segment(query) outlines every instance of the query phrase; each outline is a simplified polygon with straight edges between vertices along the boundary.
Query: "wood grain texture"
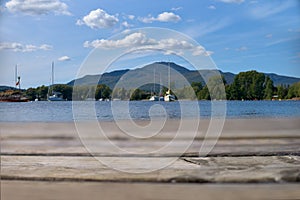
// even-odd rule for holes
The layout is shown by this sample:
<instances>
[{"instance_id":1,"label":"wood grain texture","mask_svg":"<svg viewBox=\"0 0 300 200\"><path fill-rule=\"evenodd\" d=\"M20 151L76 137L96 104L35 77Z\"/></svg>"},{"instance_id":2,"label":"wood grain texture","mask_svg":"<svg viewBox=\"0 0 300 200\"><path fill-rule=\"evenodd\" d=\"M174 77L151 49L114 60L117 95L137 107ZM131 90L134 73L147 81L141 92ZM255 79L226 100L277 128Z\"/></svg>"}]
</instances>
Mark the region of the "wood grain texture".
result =
<instances>
[{"instance_id":1,"label":"wood grain texture","mask_svg":"<svg viewBox=\"0 0 300 200\"><path fill-rule=\"evenodd\" d=\"M175 140L173 140L179 121L174 120L168 121L161 133L150 138L144 139L133 138L125 134L113 122L101 122L101 126L107 135L94 135L95 131L89 123L81 123L84 133L79 135L73 123L0 123L1 155L1 199L7 200L24 199L87 199L160 199L214 199L299 199L300 165L300 119L232 119L226 120L221 137L217 139L212 136L204 137L210 120L203 120L196 133L188 129ZM207 156L199 156L199 151L204 142L217 143ZM138 121L138 125L145 126L150 122L144 121ZM94 150L92 155L83 143ZM155 151L172 143L163 151ZM117 145L118 149L114 148L111 144Z\"/></svg>"}]
</instances>

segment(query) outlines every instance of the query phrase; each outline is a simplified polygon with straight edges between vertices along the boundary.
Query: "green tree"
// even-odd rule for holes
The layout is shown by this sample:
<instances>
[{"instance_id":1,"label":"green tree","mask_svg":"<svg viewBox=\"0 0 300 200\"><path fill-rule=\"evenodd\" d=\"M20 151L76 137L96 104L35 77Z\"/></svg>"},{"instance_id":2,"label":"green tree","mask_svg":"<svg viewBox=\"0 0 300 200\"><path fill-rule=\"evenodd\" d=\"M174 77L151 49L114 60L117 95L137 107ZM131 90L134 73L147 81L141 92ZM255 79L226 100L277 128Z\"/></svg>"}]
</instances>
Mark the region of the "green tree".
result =
<instances>
[{"instance_id":1,"label":"green tree","mask_svg":"<svg viewBox=\"0 0 300 200\"><path fill-rule=\"evenodd\" d=\"M201 89L197 95L198 100L210 100L211 99L209 91L207 86L204 86L202 90Z\"/></svg>"},{"instance_id":2,"label":"green tree","mask_svg":"<svg viewBox=\"0 0 300 200\"><path fill-rule=\"evenodd\" d=\"M186 99L193 100L197 99L197 95L195 93L195 89L194 91L193 87L189 86L184 86L183 88L177 89L174 91L174 94L176 94L176 97L179 99ZM171 92L172 94L172 91Z\"/></svg>"},{"instance_id":3,"label":"green tree","mask_svg":"<svg viewBox=\"0 0 300 200\"><path fill-rule=\"evenodd\" d=\"M271 100L273 98L274 88L273 82L269 76L266 77L265 86L264 95L264 99Z\"/></svg>"},{"instance_id":4,"label":"green tree","mask_svg":"<svg viewBox=\"0 0 300 200\"><path fill-rule=\"evenodd\" d=\"M142 90L138 89L134 90L134 91L131 96L130 99L131 100L141 100L142 98Z\"/></svg>"},{"instance_id":5,"label":"green tree","mask_svg":"<svg viewBox=\"0 0 300 200\"><path fill-rule=\"evenodd\" d=\"M53 86L52 85L52 89L53 91L62 93L63 97L63 99L72 100L72 94L73 90L72 86L67 85L63 84L58 84Z\"/></svg>"},{"instance_id":6,"label":"green tree","mask_svg":"<svg viewBox=\"0 0 300 200\"><path fill-rule=\"evenodd\" d=\"M129 99L128 96L129 96L129 92L123 88L115 88L112 92L112 98L115 99L119 99L124 100Z\"/></svg>"},{"instance_id":7,"label":"green tree","mask_svg":"<svg viewBox=\"0 0 300 200\"><path fill-rule=\"evenodd\" d=\"M111 90L107 85L103 84L101 84L97 85L97 86L95 94L95 99L98 100L101 98L105 99L109 99L111 95L112 91Z\"/></svg>"},{"instance_id":8,"label":"green tree","mask_svg":"<svg viewBox=\"0 0 300 200\"><path fill-rule=\"evenodd\" d=\"M201 82L192 82L191 86L195 92L196 96L203 88L203 86Z\"/></svg>"},{"instance_id":9,"label":"green tree","mask_svg":"<svg viewBox=\"0 0 300 200\"><path fill-rule=\"evenodd\" d=\"M277 94L279 99L286 99L287 97L288 92L289 88L287 87L285 87L281 85L277 87Z\"/></svg>"},{"instance_id":10,"label":"green tree","mask_svg":"<svg viewBox=\"0 0 300 200\"><path fill-rule=\"evenodd\" d=\"M235 78L235 80L231 85L227 86L226 95L227 93L227 99L232 100L241 100L242 98L242 93L240 87L240 83Z\"/></svg>"},{"instance_id":11,"label":"green tree","mask_svg":"<svg viewBox=\"0 0 300 200\"><path fill-rule=\"evenodd\" d=\"M39 98L41 99L39 100L47 100L48 91L48 87L43 85L41 86L36 88L36 93L38 97Z\"/></svg>"},{"instance_id":12,"label":"green tree","mask_svg":"<svg viewBox=\"0 0 300 200\"><path fill-rule=\"evenodd\" d=\"M263 73L259 73L255 71L249 71L252 73L250 73L252 77L252 82L250 88L251 88L251 92L249 96L250 98L248 99L260 100L264 98L265 81L266 79L264 74Z\"/></svg>"},{"instance_id":13,"label":"green tree","mask_svg":"<svg viewBox=\"0 0 300 200\"><path fill-rule=\"evenodd\" d=\"M236 100L243 100L241 99L250 100L260 100L264 98L265 77L266 76L262 73L257 72L253 70L252 71L242 72L235 76L234 80L232 84L228 90L229 90L230 94L228 95L229 99Z\"/></svg>"},{"instance_id":14,"label":"green tree","mask_svg":"<svg viewBox=\"0 0 300 200\"><path fill-rule=\"evenodd\" d=\"M29 88L25 91L27 92L25 93L27 97L30 101L34 101L35 99L36 97L37 99L37 89L33 88Z\"/></svg>"},{"instance_id":15,"label":"green tree","mask_svg":"<svg viewBox=\"0 0 300 200\"><path fill-rule=\"evenodd\" d=\"M226 95L225 88L226 82L224 77L222 76L213 76L208 80L207 87L208 89L210 94L209 94L211 99L215 99L219 100L222 99L226 99Z\"/></svg>"},{"instance_id":16,"label":"green tree","mask_svg":"<svg viewBox=\"0 0 300 200\"><path fill-rule=\"evenodd\" d=\"M300 82L296 82L298 83L293 83L295 84L291 85L288 91L287 98L290 99L295 98L299 98L300 96Z\"/></svg>"},{"instance_id":17,"label":"green tree","mask_svg":"<svg viewBox=\"0 0 300 200\"><path fill-rule=\"evenodd\" d=\"M75 85L77 86L73 86L73 90L72 99L75 100L81 100L94 99L95 97L96 90L96 86L92 85Z\"/></svg>"}]
</instances>

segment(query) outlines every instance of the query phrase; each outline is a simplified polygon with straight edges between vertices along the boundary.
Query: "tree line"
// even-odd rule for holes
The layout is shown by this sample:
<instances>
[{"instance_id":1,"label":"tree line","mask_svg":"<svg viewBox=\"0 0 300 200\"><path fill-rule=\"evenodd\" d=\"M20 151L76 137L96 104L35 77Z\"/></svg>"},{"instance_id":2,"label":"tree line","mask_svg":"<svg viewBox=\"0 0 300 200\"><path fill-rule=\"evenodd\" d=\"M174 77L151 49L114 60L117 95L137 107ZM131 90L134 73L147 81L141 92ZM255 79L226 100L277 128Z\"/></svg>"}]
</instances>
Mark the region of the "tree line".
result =
<instances>
[{"instance_id":1,"label":"tree line","mask_svg":"<svg viewBox=\"0 0 300 200\"><path fill-rule=\"evenodd\" d=\"M190 86L186 86L178 89L174 88L171 92L179 99L206 100L216 99L239 100L262 100L300 98L300 82L294 84L290 86L288 85L283 85L275 86L271 78L262 73L252 70L253 71L241 72L235 76L232 84L227 84L224 77L211 77L208 81L206 85L204 85L200 82L193 82ZM127 90L123 88L116 88L112 91L106 84L100 84L96 86L71 86L63 84L59 84L51 86L51 90L62 93L64 99L71 100L84 100L91 99L95 100L104 99L137 100L149 99L155 92L153 91L146 91L139 88ZM35 100L37 98L40 100L47 100L47 97L49 88L46 86L42 86L35 88L28 88L25 92L26 96L31 100ZM167 87L161 87L161 94L165 94ZM157 96L159 92L156 91Z\"/></svg>"},{"instance_id":2,"label":"tree line","mask_svg":"<svg viewBox=\"0 0 300 200\"><path fill-rule=\"evenodd\" d=\"M273 82L269 76L265 76L265 74L252 70L253 71L242 72L235 76L233 83L229 85L226 85L226 94L228 100L262 100L281 99L285 99L300 98L300 82L294 84L290 86L288 85L284 85L274 86Z\"/></svg>"}]
</instances>

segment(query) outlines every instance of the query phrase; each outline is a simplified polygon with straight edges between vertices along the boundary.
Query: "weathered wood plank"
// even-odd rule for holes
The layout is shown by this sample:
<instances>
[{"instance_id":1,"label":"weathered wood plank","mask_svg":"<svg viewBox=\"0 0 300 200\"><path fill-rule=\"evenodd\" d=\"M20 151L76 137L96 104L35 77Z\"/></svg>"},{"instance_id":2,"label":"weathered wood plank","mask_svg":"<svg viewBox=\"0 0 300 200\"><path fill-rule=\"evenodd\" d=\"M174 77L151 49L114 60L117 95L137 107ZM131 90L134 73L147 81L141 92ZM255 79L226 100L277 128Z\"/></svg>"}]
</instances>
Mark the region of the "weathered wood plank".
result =
<instances>
[{"instance_id":1,"label":"weathered wood plank","mask_svg":"<svg viewBox=\"0 0 300 200\"><path fill-rule=\"evenodd\" d=\"M163 184L144 183L142 184L134 183L110 183L80 182L59 182L5 181L2 180L1 185L1 200L22 200L26 199L35 200L49 199L62 200L68 199L77 200L87 199L92 200L121 200L125 199L136 200L149 200L153 199L160 200L180 200L184 199L189 200L214 200L218 199L227 200L262 200L260 199L269 200L294 200L299 199L300 194L299 185L295 184L247 184L243 185L231 184Z\"/></svg>"},{"instance_id":2,"label":"weathered wood plank","mask_svg":"<svg viewBox=\"0 0 300 200\"><path fill-rule=\"evenodd\" d=\"M46 191L52 191L51 194L44 195L45 199L80 198L98 199L100 194L97 189L108 192L107 187L113 188L112 184L116 184L117 190L110 190L102 199L124 199L124 194L130 199L196 199L199 197L211 199L245 199L251 197L255 199L275 199L295 199L299 197L299 190L295 189L298 185L287 184L300 182L300 119L256 119L244 120L226 120L221 137L208 157L197 157L209 122L204 120L193 143L183 155L182 147L186 146L188 141L194 133L188 130L175 141L173 141L173 146L162 153L148 153L152 150L156 150L168 144L173 137L178 127L178 120L170 121L159 135L144 140L129 138L113 123L107 122L102 124L112 142L122 149L133 153L112 149L103 136L90 135L91 128L88 123L83 124L87 130L86 134L81 135L89 145L96 148L97 159L91 156L81 143L73 123L0 123L1 139L1 168L2 188L2 199L18 199L26 197L30 199L42 199L42 193ZM253 185L250 183L277 183L268 185L263 189L259 189L261 185ZM197 185L191 183L215 183L210 191L206 184ZM248 183L243 186L233 185L224 185L224 183ZM136 190L132 191L132 182L143 182L143 184L135 184ZM145 125L149 122L137 122L141 125ZM22 180L29 184L25 188ZM145 191L141 196L137 195L141 191ZM110 196L120 192L120 196L116 195L112 197ZM118 191L124 187L124 193ZM172 183L189 183L191 184L174 184ZM165 190L167 193L158 193ZM157 183L170 183L163 185ZM13 193L16 189L19 193ZM75 195L70 198L69 194Z\"/></svg>"},{"instance_id":3,"label":"weathered wood plank","mask_svg":"<svg viewBox=\"0 0 300 200\"><path fill-rule=\"evenodd\" d=\"M98 160L92 157L63 157L41 156L1 156L1 178L10 180L14 179L18 180L71 181L118 181L141 182L182 182L239 183L290 182L300 182L300 156L276 156L220 157L188 158L184 157L179 159L158 157L154 158L148 157L96 157ZM133 173L125 173L114 169L111 167L124 171ZM174 161L170 166L165 166L173 161ZM159 168L163 168L161 170L151 171ZM108 167L102 163L110 164Z\"/></svg>"},{"instance_id":4,"label":"weathered wood plank","mask_svg":"<svg viewBox=\"0 0 300 200\"><path fill-rule=\"evenodd\" d=\"M172 144L170 145L170 140L112 140L108 141L103 139L95 140L90 139L86 141L88 143L88 147L92 147L97 150L94 155L103 156L124 155L139 156L143 155L154 156L179 156L183 153L186 155L195 155L196 157L204 140L195 140L185 152L183 150L184 147L189 145L188 141L180 140L172 141ZM218 140L216 145L210 154L211 155L269 155L294 153L295 154L300 154L300 138L283 138L255 139L222 139ZM50 155L65 156L69 155L88 156L89 153L80 140L76 139L26 139L3 139L1 142L1 151L2 155L27 155L31 154L36 155ZM156 152L154 151L167 145L171 147L166 149L162 152ZM112 143L120 148L116 150L112 145Z\"/></svg>"},{"instance_id":5,"label":"weathered wood plank","mask_svg":"<svg viewBox=\"0 0 300 200\"><path fill-rule=\"evenodd\" d=\"M261 138L272 137L272 138L279 137L279 138L286 137L300 137L300 118L295 118L291 119L288 118L284 119L226 119L222 133L221 138ZM6 123L2 122L0 125L1 139L10 138L50 138L63 139L78 138L78 134L74 122L53 123L41 122L19 123ZM129 139L118 127L114 122L99 122L107 137L114 139ZM179 126L180 120L168 120L165 125L160 134L159 134L151 139L166 139L173 138ZM206 119L200 121L197 137L199 139L203 138L210 121ZM79 136L86 138L93 137L95 136L88 133L91 128L91 123L86 122L82 122L81 125L86 132ZM190 138L195 134L194 130L186 129L185 134L178 136L183 139ZM150 122L146 121L139 121L138 125L145 126ZM194 120L185 120L185 122L193 124ZM104 137L98 134L97 138L102 138Z\"/></svg>"}]
</instances>

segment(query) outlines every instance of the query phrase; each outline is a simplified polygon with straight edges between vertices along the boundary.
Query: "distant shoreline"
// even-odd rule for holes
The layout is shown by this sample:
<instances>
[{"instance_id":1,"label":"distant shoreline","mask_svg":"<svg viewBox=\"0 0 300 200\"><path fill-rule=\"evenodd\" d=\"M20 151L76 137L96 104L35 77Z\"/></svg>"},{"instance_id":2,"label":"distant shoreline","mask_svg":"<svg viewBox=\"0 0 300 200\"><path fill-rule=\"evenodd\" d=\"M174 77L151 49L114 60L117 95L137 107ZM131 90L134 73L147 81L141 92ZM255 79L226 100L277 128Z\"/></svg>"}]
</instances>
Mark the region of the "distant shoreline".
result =
<instances>
[{"instance_id":1,"label":"distant shoreline","mask_svg":"<svg viewBox=\"0 0 300 200\"><path fill-rule=\"evenodd\" d=\"M300 97L295 97L297 98L285 99L274 99L268 100L270 99L254 100L239 100L221 99L207 100L203 99L199 100L183 99L176 100L179 101L201 101L205 102L212 101L226 101L235 102L233 101L240 102L250 102L254 101L256 102L273 101L300 101ZM32 101L17 102L1 101L0 99L0 103L24 103L41 102L49 102L48 100ZM114 101L125 101L136 102L134 101L141 102L152 102L146 99L143 99L139 100L110 100L107 102ZM61 102L73 102L71 101L78 102L89 102L93 101L98 102L97 100L67 100L63 101L58 101ZM154 102L152 103L155 103L155 100ZM157 102L159 102L160 101L156 101Z\"/></svg>"}]
</instances>

